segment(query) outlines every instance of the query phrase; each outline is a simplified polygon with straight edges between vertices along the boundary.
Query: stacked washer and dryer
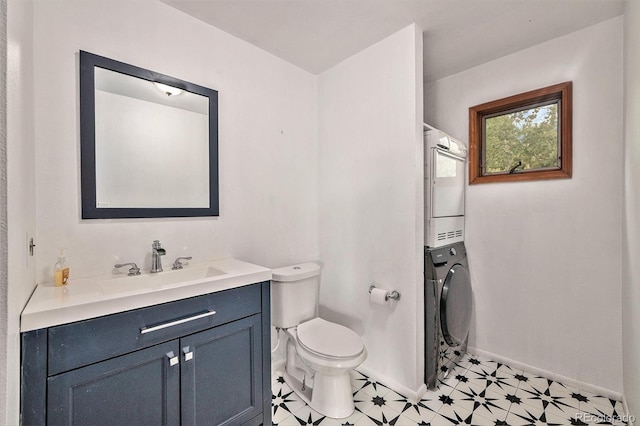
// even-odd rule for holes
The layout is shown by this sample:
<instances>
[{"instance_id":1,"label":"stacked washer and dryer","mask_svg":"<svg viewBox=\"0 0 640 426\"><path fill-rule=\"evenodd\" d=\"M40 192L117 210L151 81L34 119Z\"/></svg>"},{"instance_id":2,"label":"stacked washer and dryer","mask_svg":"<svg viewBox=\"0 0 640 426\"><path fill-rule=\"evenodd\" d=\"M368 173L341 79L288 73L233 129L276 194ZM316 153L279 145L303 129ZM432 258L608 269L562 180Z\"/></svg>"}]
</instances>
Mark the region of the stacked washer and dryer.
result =
<instances>
[{"instance_id":1,"label":"stacked washer and dryer","mask_svg":"<svg viewBox=\"0 0 640 426\"><path fill-rule=\"evenodd\" d=\"M425 124L424 140L425 164L424 178L425 204L425 356L425 382L430 389L436 388L438 381L446 378L457 362L466 351L471 318L472 302L472 293L464 237L464 219L467 148L464 144L441 131Z\"/></svg>"}]
</instances>

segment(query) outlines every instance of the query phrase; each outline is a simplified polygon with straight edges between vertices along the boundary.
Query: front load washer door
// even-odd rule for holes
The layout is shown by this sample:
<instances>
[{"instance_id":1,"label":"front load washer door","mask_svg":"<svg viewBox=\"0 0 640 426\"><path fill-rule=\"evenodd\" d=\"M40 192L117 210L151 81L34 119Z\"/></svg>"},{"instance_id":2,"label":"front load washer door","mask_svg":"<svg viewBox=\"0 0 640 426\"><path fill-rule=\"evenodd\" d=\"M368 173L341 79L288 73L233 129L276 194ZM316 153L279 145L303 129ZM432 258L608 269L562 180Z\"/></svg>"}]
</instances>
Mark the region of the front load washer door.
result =
<instances>
[{"instance_id":1,"label":"front load washer door","mask_svg":"<svg viewBox=\"0 0 640 426\"><path fill-rule=\"evenodd\" d=\"M456 346L462 344L466 338L468 334L470 326L472 305L472 293L469 274L467 269L463 266L459 264L455 264L449 271L445 279L441 293L440 306L440 318L442 334L446 342L451 346Z\"/></svg>"}]
</instances>

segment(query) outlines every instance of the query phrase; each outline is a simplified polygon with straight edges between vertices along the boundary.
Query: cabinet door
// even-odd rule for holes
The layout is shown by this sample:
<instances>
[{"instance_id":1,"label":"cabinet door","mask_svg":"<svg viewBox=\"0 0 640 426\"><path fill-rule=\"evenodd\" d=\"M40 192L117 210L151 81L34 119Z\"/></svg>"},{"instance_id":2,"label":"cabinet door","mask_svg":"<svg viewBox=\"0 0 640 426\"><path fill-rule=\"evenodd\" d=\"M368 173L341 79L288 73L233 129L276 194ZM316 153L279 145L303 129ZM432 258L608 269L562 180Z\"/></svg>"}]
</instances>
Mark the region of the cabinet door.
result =
<instances>
[{"instance_id":1,"label":"cabinet door","mask_svg":"<svg viewBox=\"0 0 640 426\"><path fill-rule=\"evenodd\" d=\"M260 315L254 315L180 339L181 353L181 373L182 425L204 425L241 424L262 413L262 359Z\"/></svg>"},{"instance_id":2,"label":"cabinet door","mask_svg":"<svg viewBox=\"0 0 640 426\"><path fill-rule=\"evenodd\" d=\"M169 342L131 353L54 376L48 378L47 425L180 425L179 403L180 383L179 349L178 340Z\"/></svg>"}]
</instances>

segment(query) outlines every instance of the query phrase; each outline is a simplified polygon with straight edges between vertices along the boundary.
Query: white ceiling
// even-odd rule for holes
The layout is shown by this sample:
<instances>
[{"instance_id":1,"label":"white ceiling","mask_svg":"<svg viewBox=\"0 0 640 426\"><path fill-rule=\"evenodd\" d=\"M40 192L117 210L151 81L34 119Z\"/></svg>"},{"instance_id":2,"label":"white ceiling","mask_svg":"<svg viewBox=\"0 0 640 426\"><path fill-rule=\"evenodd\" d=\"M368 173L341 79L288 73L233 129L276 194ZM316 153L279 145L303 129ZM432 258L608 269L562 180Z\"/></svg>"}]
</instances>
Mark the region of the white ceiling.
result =
<instances>
[{"instance_id":1,"label":"white ceiling","mask_svg":"<svg viewBox=\"0 0 640 426\"><path fill-rule=\"evenodd\" d=\"M425 82L437 79L580 29L624 13L625 0L161 0L165 3L244 40L310 72L318 74L365 48L414 22L423 30Z\"/></svg>"}]
</instances>

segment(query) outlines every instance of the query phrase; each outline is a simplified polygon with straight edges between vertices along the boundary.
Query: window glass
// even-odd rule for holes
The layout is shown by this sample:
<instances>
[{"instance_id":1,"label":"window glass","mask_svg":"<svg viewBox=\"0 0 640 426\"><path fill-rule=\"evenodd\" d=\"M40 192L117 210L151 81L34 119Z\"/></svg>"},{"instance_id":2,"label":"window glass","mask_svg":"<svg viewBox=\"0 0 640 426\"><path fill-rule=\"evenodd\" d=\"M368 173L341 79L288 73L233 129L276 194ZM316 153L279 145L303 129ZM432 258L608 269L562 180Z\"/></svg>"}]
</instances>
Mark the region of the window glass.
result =
<instances>
[{"instance_id":1,"label":"window glass","mask_svg":"<svg viewBox=\"0 0 640 426\"><path fill-rule=\"evenodd\" d=\"M544 105L513 112L488 117L484 118L485 136L485 148L484 174L511 173L518 171L559 168L558 105L555 101L552 105Z\"/></svg>"}]
</instances>

